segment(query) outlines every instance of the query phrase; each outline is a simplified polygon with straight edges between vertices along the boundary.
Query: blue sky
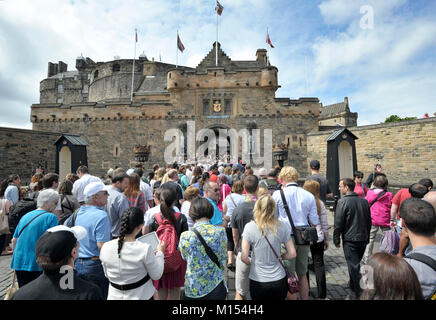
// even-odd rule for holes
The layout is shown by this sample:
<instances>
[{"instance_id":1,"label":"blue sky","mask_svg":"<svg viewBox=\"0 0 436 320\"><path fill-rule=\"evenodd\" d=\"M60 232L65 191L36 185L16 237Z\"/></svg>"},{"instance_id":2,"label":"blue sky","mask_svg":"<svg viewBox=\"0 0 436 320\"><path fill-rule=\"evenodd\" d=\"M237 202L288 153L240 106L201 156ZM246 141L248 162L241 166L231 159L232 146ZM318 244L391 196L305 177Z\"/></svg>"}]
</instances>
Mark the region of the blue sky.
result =
<instances>
[{"instance_id":1,"label":"blue sky","mask_svg":"<svg viewBox=\"0 0 436 320\"><path fill-rule=\"evenodd\" d=\"M219 20L219 40L224 50L232 60L254 60L257 48L267 48L271 63L279 68L279 83L282 87L276 93L276 97L289 97L293 99L306 96L317 97L325 105L342 101L348 95L351 111L359 113L358 125L363 125L383 122L391 114L422 117L425 112L434 114L436 97L436 1L425 0L220 0L225 9ZM16 0L0 0L0 126L30 128L30 104L39 102L39 82L46 77L47 63L63 60L73 71L76 57L82 54L96 61L109 61L115 56L132 59L134 48L134 28L138 28L137 57L143 50L149 59L162 57L162 62L175 63L177 28L186 49L179 57L179 64L195 67L210 50L215 39L215 0L179 0L108 1ZM373 28L362 29L361 22L367 11L359 12L364 5L371 7L374 18ZM271 50L264 41L267 26L275 48Z\"/></svg>"}]
</instances>

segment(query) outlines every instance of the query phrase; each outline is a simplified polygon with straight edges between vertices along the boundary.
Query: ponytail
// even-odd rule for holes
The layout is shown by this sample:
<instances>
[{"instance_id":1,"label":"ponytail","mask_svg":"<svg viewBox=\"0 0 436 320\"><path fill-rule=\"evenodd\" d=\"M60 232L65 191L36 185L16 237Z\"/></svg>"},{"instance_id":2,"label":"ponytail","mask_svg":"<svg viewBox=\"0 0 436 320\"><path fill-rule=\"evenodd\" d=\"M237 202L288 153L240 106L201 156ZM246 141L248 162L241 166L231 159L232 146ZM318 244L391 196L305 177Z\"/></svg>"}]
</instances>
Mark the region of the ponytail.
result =
<instances>
[{"instance_id":1,"label":"ponytail","mask_svg":"<svg viewBox=\"0 0 436 320\"><path fill-rule=\"evenodd\" d=\"M176 223L176 220L174 212L173 207L177 199L176 194L177 193L172 190L168 189L163 189L161 193L160 200L161 201L160 205L160 209L161 213L164 218L164 219L168 219L175 227Z\"/></svg>"},{"instance_id":2,"label":"ponytail","mask_svg":"<svg viewBox=\"0 0 436 320\"><path fill-rule=\"evenodd\" d=\"M144 213L142 209L138 207L132 207L126 210L125 210L122 216L120 224L120 234L118 240L118 258L121 259L121 251L124 242L125 236L131 234L134 230L136 228L140 225L144 223Z\"/></svg>"}]
</instances>

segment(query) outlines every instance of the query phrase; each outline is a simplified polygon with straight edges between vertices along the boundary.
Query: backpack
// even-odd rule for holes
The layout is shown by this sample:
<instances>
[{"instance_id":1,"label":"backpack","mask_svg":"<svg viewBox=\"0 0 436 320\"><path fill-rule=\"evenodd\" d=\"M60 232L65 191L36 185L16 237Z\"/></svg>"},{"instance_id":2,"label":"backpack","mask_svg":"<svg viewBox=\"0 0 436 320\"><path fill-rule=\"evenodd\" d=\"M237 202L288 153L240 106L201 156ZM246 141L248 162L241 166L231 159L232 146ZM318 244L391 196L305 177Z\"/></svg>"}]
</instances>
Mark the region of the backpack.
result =
<instances>
[{"instance_id":1,"label":"backpack","mask_svg":"<svg viewBox=\"0 0 436 320\"><path fill-rule=\"evenodd\" d=\"M268 191L271 196L276 190L280 190L282 186L283 185L279 183L275 184L271 184L266 181L268 180L262 180L259 185L261 185L265 186L268 190Z\"/></svg>"},{"instance_id":2,"label":"backpack","mask_svg":"<svg viewBox=\"0 0 436 320\"><path fill-rule=\"evenodd\" d=\"M389 254L394 255L398 254L399 250L399 246L400 240L399 236L397 232L393 227L389 230L384 232L382 236L382 238L380 242L380 251L385 252Z\"/></svg>"},{"instance_id":3,"label":"backpack","mask_svg":"<svg viewBox=\"0 0 436 320\"><path fill-rule=\"evenodd\" d=\"M11 234L14 234L16 228L21 218L27 213L37 209L37 204L35 200L30 198L23 198L25 199L19 201L10 207L9 216L8 223L9 221L9 227Z\"/></svg>"},{"instance_id":4,"label":"backpack","mask_svg":"<svg viewBox=\"0 0 436 320\"><path fill-rule=\"evenodd\" d=\"M162 219L161 213L156 213L155 217L159 225L158 229L156 231L157 237L165 243L164 262L164 273L169 273L177 271L181 267L182 261L182 257L180 252L178 249L178 243L179 241L175 227L171 223L168 219ZM182 213L175 212L176 221Z\"/></svg>"}]
</instances>

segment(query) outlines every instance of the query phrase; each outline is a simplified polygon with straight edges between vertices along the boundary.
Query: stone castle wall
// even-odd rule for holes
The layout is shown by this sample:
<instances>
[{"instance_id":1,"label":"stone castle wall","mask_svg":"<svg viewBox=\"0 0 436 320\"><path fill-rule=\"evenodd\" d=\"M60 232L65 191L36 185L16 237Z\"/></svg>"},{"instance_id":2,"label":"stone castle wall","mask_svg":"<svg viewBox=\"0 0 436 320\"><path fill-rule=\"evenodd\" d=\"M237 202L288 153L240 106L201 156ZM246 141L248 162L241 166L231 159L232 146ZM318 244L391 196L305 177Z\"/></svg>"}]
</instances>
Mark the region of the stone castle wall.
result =
<instances>
[{"instance_id":1,"label":"stone castle wall","mask_svg":"<svg viewBox=\"0 0 436 320\"><path fill-rule=\"evenodd\" d=\"M5 128L1 127L0 130L0 180L6 179L11 174L19 174L22 180L22 185L28 184L33 173L39 161L46 169L46 172L54 172L55 168L56 154L56 148L54 143L59 136L60 138L60 133L47 132L19 129Z\"/></svg>"},{"instance_id":2,"label":"stone castle wall","mask_svg":"<svg viewBox=\"0 0 436 320\"><path fill-rule=\"evenodd\" d=\"M409 185L423 178L429 178L436 182L436 118L430 118L402 122L363 126L348 129L359 138L356 141L356 149L358 170L364 172L364 181L373 170L375 163L381 163L383 168L383 172L385 172L391 185ZM330 130L325 132L313 132L307 135L307 168L311 159L318 159L321 164L321 173L326 174L326 165L327 145L326 138L334 131Z\"/></svg>"}]
</instances>

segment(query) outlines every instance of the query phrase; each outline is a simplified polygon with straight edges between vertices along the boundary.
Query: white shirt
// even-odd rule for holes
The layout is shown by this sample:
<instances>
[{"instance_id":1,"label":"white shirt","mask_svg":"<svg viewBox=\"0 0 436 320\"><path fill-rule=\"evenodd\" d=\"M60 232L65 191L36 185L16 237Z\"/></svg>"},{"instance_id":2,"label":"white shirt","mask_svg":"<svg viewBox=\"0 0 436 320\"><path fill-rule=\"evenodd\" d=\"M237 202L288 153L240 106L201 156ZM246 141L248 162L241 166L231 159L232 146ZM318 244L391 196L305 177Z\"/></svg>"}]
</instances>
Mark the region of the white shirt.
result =
<instances>
[{"instance_id":1,"label":"white shirt","mask_svg":"<svg viewBox=\"0 0 436 320\"><path fill-rule=\"evenodd\" d=\"M161 212L160 209L160 205L158 205L148 210L144 215L144 226L148 227L151 223L153 216L157 213ZM173 210L176 212L180 212L180 210L175 206L174 205Z\"/></svg>"},{"instance_id":2,"label":"white shirt","mask_svg":"<svg viewBox=\"0 0 436 320\"><path fill-rule=\"evenodd\" d=\"M123 291L117 289L109 284L108 300L148 300L153 296L155 289L151 280L157 280L161 278L164 270L164 257L163 253L158 251L155 255L149 245L138 241L132 242L124 242L121 252L121 258L118 257L118 239L114 239L104 244L101 250L100 257L105 275L110 282L121 285L131 284L142 280L148 273L151 279L141 286L135 289Z\"/></svg>"},{"instance_id":3,"label":"white shirt","mask_svg":"<svg viewBox=\"0 0 436 320\"><path fill-rule=\"evenodd\" d=\"M191 181L193 174L193 172L191 170L187 169L186 172L186 174L185 174L188 179L188 181Z\"/></svg>"},{"instance_id":4,"label":"white shirt","mask_svg":"<svg viewBox=\"0 0 436 320\"><path fill-rule=\"evenodd\" d=\"M79 202L83 202L85 201L85 197L83 193L85 188L89 183L94 182L101 182L101 180L97 177L88 174L84 174L81 178L74 182L72 192L73 194Z\"/></svg>"},{"instance_id":5,"label":"white shirt","mask_svg":"<svg viewBox=\"0 0 436 320\"><path fill-rule=\"evenodd\" d=\"M142 178L140 181L140 191L144 194L146 202L146 210L150 209L149 208L148 202L149 200L153 200L153 196L151 188L149 185L142 181Z\"/></svg>"},{"instance_id":6,"label":"white shirt","mask_svg":"<svg viewBox=\"0 0 436 320\"><path fill-rule=\"evenodd\" d=\"M189 201L184 201L181 207L181 213L185 215L187 219L189 231L193 227L194 223L189 215L189 211L191 206L191 202Z\"/></svg>"}]
</instances>

